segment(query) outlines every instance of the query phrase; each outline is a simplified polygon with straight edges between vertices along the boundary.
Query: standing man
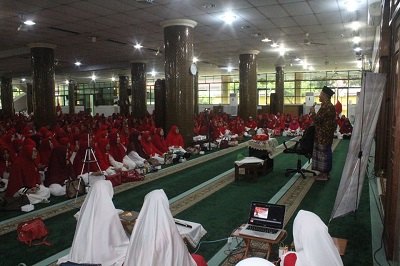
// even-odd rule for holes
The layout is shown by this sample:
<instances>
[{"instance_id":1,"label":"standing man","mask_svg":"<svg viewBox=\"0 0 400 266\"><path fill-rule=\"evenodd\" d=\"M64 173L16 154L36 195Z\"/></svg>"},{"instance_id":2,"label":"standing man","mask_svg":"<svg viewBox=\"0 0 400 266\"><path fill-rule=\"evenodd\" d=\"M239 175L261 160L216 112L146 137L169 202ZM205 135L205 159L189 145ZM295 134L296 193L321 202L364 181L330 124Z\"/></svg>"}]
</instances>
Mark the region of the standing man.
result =
<instances>
[{"instance_id":1,"label":"standing man","mask_svg":"<svg viewBox=\"0 0 400 266\"><path fill-rule=\"evenodd\" d=\"M332 151L331 147L333 140L335 131L337 126L335 116L336 118L336 113L334 105L331 102L331 97L334 93L331 89L326 86L324 86L319 96L319 101L321 102L321 106L318 112L319 113L315 113L315 108L313 105L310 109L310 114L312 119L315 126L315 135L313 152L312 161L312 169L320 172L320 174L314 179L319 180L323 180L327 181L329 178L329 173L332 168Z\"/></svg>"}]
</instances>

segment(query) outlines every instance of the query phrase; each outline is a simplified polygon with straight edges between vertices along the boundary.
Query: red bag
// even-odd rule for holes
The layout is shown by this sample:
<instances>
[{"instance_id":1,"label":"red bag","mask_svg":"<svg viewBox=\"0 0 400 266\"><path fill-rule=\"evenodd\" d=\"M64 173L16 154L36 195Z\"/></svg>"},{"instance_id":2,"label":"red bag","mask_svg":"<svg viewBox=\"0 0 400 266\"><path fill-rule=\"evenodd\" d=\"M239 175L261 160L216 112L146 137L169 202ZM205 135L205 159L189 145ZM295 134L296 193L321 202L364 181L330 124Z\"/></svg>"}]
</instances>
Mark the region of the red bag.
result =
<instances>
[{"instance_id":1,"label":"red bag","mask_svg":"<svg viewBox=\"0 0 400 266\"><path fill-rule=\"evenodd\" d=\"M121 174L119 173L115 173L117 174L109 175L105 175L105 178L110 181L111 181L113 187L118 185L122 184Z\"/></svg>"},{"instance_id":2,"label":"red bag","mask_svg":"<svg viewBox=\"0 0 400 266\"><path fill-rule=\"evenodd\" d=\"M44 224L42 219L40 218L33 218L35 219L18 224L17 228L18 240L29 245L29 246L38 245L44 244L48 246L52 246L51 245L50 243L46 241L48 234L48 230L46 226ZM39 240L42 239L40 242L34 243L32 242L35 240Z\"/></svg>"},{"instance_id":3,"label":"red bag","mask_svg":"<svg viewBox=\"0 0 400 266\"><path fill-rule=\"evenodd\" d=\"M126 183L127 182L141 181L144 180L144 175L143 175L139 173L135 170L130 170L128 171L124 171L121 173L122 181L122 182Z\"/></svg>"}]
</instances>

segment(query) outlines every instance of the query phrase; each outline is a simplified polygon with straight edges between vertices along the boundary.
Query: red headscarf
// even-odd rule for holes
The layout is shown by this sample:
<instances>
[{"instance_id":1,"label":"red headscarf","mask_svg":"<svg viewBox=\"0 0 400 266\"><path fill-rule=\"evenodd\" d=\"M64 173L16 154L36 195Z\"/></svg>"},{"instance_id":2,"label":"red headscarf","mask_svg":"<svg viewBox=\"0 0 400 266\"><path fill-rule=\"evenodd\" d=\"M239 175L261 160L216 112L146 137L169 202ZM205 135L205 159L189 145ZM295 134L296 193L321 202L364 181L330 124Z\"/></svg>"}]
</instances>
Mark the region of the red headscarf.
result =
<instances>
[{"instance_id":1,"label":"red headscarf","mask_svg":"<svg viewBox=\"0 0 400 266\"><path fill-rule=\"evenodd\" d=\"M154 133L151 139L151 141L156 149L163 153L168 152L168 150L169 150L164 138L164 135L161 135L161 131L163 131L163 129L161 128L156 128Z\"/></svg>"},{"instance_id":2,"label":"red headscarf","mask_svg":"<svg viewBox=\"0 0 400 266\"><path fill-rule=\"evenodd\" d=\"M116 161L121 162L122 162L125 155L126 155L126 151L123 145L119 142L118 141L118 137L119 137L117 132L111 132L108 136L108 137L110 141L110 150L109 152L110 154Z\"/></svg>"},{"instance_id":3,"label":"red headscarf","mask_svg":"<svg viewBox=\"0 0 400 266\"><path fill-rule=\"evenodd\" d=\"M142 135L142 138L141 143L145 152L151 156L155 156L156 154L160 155L164 154L163 153L156 149L151 141L151 137L149 140L150 134L150 132L149 131L145 131Z\"/></svg>"},{"instance_id":4,"label":"red headscarf","mask_svg":"<svg viewBox=\"0 0 400 266\"><path fill-rule=\"evenodd\" d=\"M31 188L36 186L36 184L41 184L40 175L38 171L35 163L32 158L33 150L36 147L32 145L26 145L22 147L20 154L11 169L8 186L6 192L6 197L13 197L16 192L20 189L24 187Z\"/></svg>"},{"instance_id":5,"label":"red headscarf","mask_svg":"<svg viewBox=\"0 0 400 266\"><path fill-rule=\"evenodd\" d=\"M41 165L42 164L48 167L50 158L52 148L51 145L52 140L50 138L46 137L41 140L39 148L39 152L41 161Z\"/></svg>"},{"instance_id":6,"label":"red headscarf","mask_svg":"<svg viewBox=\"0 0 400 266\"><path fill-rule=\"evenodd\" d=\"M182 135L180 133L176 133L176 129L178 129L178 127L174 125L172 125L170 130L166 138L166 145L167 143L168 147L173 146L181 146L183 149L184 147L184 143Z\"/></svg>"},{"instance_id":7,"label":"red headscarf","mask_svg":"<svg viewBox=\"0 0 400 266\"><path fill-rule=\"evenodd\" d=\"M111 165L109 158L108 152L106 148L106 147L109 143L109 139L105 138L104 138L97 140L97 145L95 151L96 157L98 161L100 168L104 171L110 167Z\"/></svg>"},{"instance_id":8,"label":"red headscarf","mask_svg":"<svg viewBox=\"0 0 400 266\"><path fill-rule=\"evenodd\" d=\"M44 181L44 185L48 187L52 184L57 184L64 185L65 180L69 178L76 179L76 175L73 171L72 165L67 158L67 148L61 145L53 149L52 149L48 167L48 173Z\"/></svg>"}]
</instances>

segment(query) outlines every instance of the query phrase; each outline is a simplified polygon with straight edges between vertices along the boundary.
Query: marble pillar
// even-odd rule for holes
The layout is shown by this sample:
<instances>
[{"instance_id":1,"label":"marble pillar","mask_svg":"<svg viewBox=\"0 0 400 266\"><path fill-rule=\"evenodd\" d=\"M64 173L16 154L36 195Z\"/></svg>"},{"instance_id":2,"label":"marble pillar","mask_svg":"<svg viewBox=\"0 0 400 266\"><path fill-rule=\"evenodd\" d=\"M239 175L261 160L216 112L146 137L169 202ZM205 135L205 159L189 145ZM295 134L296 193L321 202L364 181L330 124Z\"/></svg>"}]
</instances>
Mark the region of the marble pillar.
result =
<instances>
[{"instance_id":1,"label":"marble pillar","mask_svg":"<svg viewBox=\"0 0 400 266\"><path fill-rule=\"evenodd\" d=\"M127 76L120 75L119 78L119 109L121 114L125 116L129 114L129 109L130 105L128 96L129 82L129 77Z\"/></svg>"},{"instance_id":2,"label":"marble pillar","mask_svg":"<svg viewBox=\"0 0 400 266\"><path fill-rule=\"evenodd\" d=\"M56 121L55 104L55 76L54 53L55 45L43 43L35 43L29 45L31 52L32 80L32 93L33 111L35 119L34 122L36 128L49 125L54 126Z\"/></svg>"},{"instance_id":3,"label":"marble pillar","mask_svg":"<svg viewBox=\"0 0 400 266\"><path fill-rule=\"evenodd\" d=\"M179 128L186 145L190 145L193 141L194 115L195 91L194 93L195 75L191 75L190 68L193 61L194 50L193 43L193 29L198 23L194 21L185 19L175 19L161 22L161 25L164 29L165 61L166 100L167 111L166 112L166 127L168 132L171 126L175 124Z\"/></svg>"},{"instance_id":4,"label":"marble pillar","mask_svg":"<svg viewBox=\"0 0 400 266\"><path fill-rule=\"evenodd\" d=\"M275 91L276 95L275 100L274 102L271 102L271 106L274 105L274 111L275 109L277 114L278 112L283 115L284 109L284 66L275 66L276 74L276 86Z\"/></svg>"},{"instance_id":5,"label":"marble pillar","mask_svg":"<svg viewBox=\"0 0 400 266\"><path fill-rule=\"evenodd\" d=\"M76 101L75 96L75 92L77 89L77 85L74 80L70 80L68 84L68 98L69 114L75 114L75 105Z\"/></svg>"},{"instance_id":6,"label":"marble pillar","mask_svg":"<svg viewBox=\"0 0 400 266\"><path fill-rule=\"evenodd\" d=\"M134 117L138 118L142 118L147 115L147 102L146 91L147 93L146 84L146 62L131 62L131 68L132 84L131 95L132 99L131 101L132 113Z\"/></svg>"},{"instance_id":7,"label":"marble pillar","mask_svg":"<svg viewBox=\"0 0 400 266\"><path fill-rule=\"evenodd\" d=\"M165 119L166 113L166 92L165 79L157 79L155 83L154 89L155 111L155 123L156 127L162 127L164 130L164 134L166 131L166 117Z\"/></svg>"},{"instance_id":8,"label":"marble pillar","mask_svg":"<svg viewBox=\"0 0 400 266\"><path fill-rule=\"evenodd\" d=\"M27 88L27 108L28 114L31 114L33 112L33 108L32 93L32 83L28 83L26 84Z\"/></svg>"},{"instance_id":9,"label":"marble pillar","mask_svg":"<svg viewBox=\"0 0 400 266\"><path fill-rule=\"evenodd\" d=\"M239 56L239 79L240 83L239 88L239 108L238 115L246 120L250 116L257 117L257 107L258 103L257 94L257 56L259 52L258 50L248 50L246 51L242 51Z\"/></svg>"},{"instance_id":10,"label":"marble pillar","mask_svg":"<svg viewBox=\"0 0 400 266\"><path fill-rule=\"evenodd\" d=\"M1 76L1 94L2 114L3 118L11 118L14 113L13 97L12 84L12 78L7 77L3 76L2 78Z\"/></svg>"}]
</instances>

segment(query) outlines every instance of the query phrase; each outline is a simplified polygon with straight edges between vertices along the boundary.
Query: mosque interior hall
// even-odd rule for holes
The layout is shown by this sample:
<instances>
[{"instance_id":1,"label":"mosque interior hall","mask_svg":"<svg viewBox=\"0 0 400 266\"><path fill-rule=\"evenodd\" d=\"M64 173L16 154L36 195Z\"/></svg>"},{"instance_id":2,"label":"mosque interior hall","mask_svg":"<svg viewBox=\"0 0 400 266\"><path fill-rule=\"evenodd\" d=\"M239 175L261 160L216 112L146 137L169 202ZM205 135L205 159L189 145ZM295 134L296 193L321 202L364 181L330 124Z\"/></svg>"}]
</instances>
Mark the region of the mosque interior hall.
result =
<instances>
[{"instance_id":1,"label":"mosque interior hall","mask_svg":"<svg viewBox=\"0 0 400 266\"><path fill-rule=\"evenodd\" d=\"M164 216L178 226L187 252L200 255L208 266L244 265L247 258L261 257L260 265L280 265L279 259L288 251L296 251L296 218L306 211L314 213L318 223L328 230L328 242L336 246L340 256L332 260L332 265L400 265L400 135L399 50L400 0L27 0L2 0L0 6L0 72L0 153L4 153L7 140L17 138L21 155L33 131L52 132L59 128L76 130L76 135L85 133L85 140L79 139L69 132L69 141L84 153L91 151L91 144L112 143L112 129L118 128L118 141L125 142L125 156L134 133L141 131L139 142L152 129L151 135L161 129L165 137L177 128L185 147L159 157L153 168L139 171L141 175L113 181L112 207L121 215L139 215L136 220L141 227L140 211L147 204L146 197L155 191L167 197L170 211ZM85 181L86 191L74 198L53 195L28 210L0 210L0 261L6 265L56 265L60 258L72 254L75 229L79 226L77 213L90 199L89 172ZM335 108L338 124L332 144L332 168L325 181L299 170L314 168L312 153L287 152L287 147L301 140L303 132L270 128L268 122L283 117L303 121L324 106L324 93L328 91L331 103ZM254 201L285 207L284 230L276 241L263 241L243 236L240 232L249 219ZM49 231L47 239L52 245L29 246L17 240L17 225L36 217L42 218ZM254 118L265 139L256 138L257 128L238 139L228 134L228 128L217 136L212 131L221 123L236 128ZM127 237L138 235L132 222L120 218ZM351 137L339 132L344 118L353 129ZM83 175L88 156L83 156L80 161ZM28 133L18 125L21 121L33 130ZM260 161L258 149L267 150L267 155ZM273 208L263 206L263 214L273 213ZM108 133L100 137L99 128L107 128ZM0 187L0 196L4 199L7 192ZM100 152L109 154L105 144ZM286 173L288 168L294 168L293 174ZM0 175L0 183L9 177ZM121 163L121 169L132 167ZM101 149L94 145L94 153ZM0 171L4 171L0 157Z\"/></svg>"}]
</instances>

